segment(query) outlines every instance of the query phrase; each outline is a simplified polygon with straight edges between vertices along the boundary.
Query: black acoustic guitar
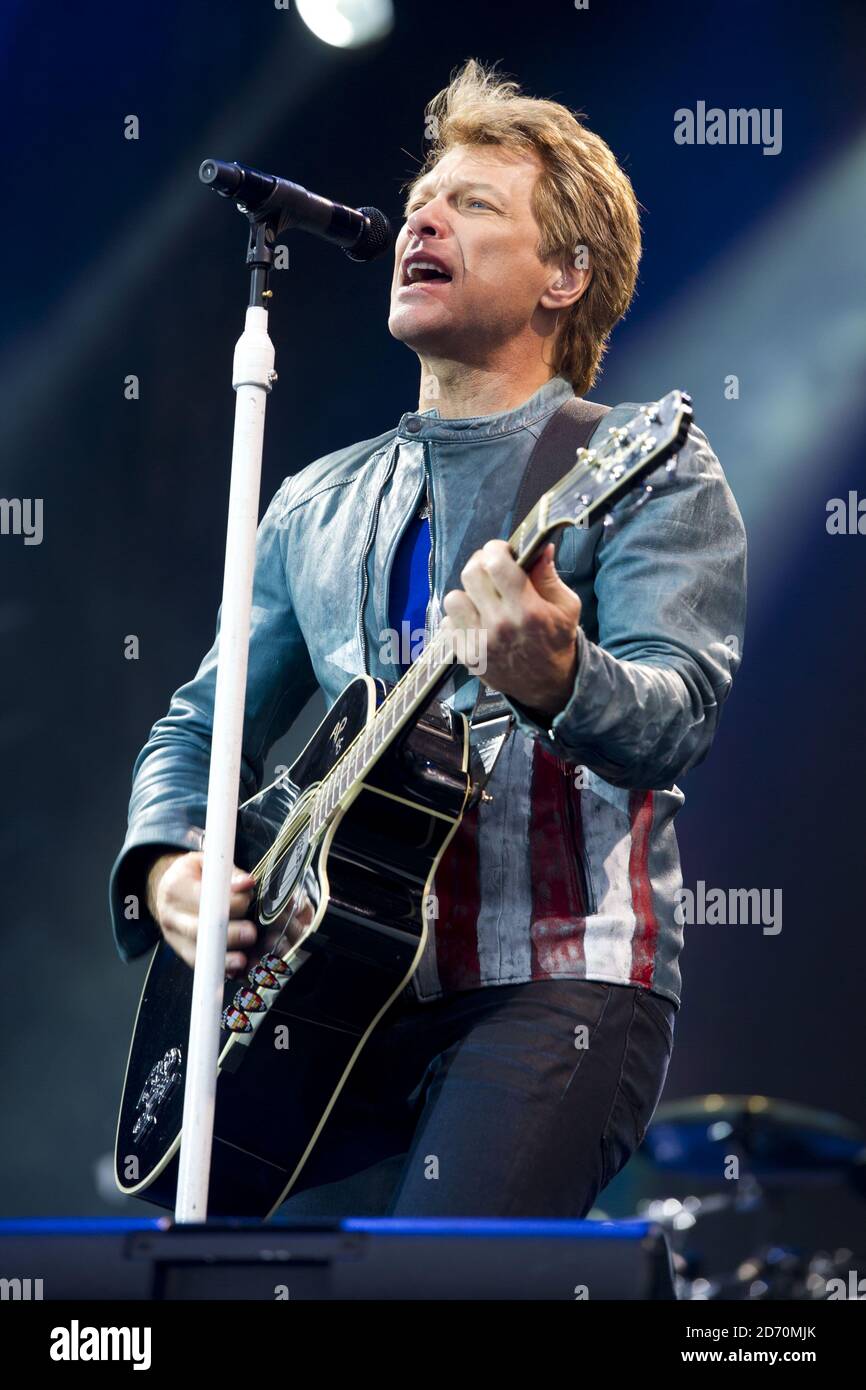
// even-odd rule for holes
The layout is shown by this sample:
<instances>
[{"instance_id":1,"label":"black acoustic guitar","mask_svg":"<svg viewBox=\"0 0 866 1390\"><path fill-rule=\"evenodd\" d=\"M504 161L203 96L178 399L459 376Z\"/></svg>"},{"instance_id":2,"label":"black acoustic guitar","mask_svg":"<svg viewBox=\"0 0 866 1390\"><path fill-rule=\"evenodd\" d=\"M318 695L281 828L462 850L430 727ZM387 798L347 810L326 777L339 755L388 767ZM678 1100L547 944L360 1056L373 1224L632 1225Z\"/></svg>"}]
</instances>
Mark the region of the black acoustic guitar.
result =
<instances>
[{"instance_id":1,"label":"black acoustic guitar","mask_svg":"<svg viewBox=\"0 0 866 1390\"><path fill-rule=\"evenodd\" d=\"M409 982L422 955L433 914L431 888L436 869L473 795L467 718L434 697L457 660L451 629L439 629L396 685L362 674L348 684L288 772L239 808L235 863L255 875L256 885L249 916L258 923L262 954L243 984L226 981L209 1194L209 1214L269 1218L290 1193L324 1126L338 1095L378 1020ZM140 1001L127 1066L116 1137L115 1174L119 1190L173 1209L175 1201L193 972L163 941L154 950ZM599 448L578 450L577 465L539 500L508 541L518 564L529 569L542 546L569 525L590 526L665 459L671 468L692 419L689 397L675 390L619 428L610 428Z\"/></svg>"}]
</instances>

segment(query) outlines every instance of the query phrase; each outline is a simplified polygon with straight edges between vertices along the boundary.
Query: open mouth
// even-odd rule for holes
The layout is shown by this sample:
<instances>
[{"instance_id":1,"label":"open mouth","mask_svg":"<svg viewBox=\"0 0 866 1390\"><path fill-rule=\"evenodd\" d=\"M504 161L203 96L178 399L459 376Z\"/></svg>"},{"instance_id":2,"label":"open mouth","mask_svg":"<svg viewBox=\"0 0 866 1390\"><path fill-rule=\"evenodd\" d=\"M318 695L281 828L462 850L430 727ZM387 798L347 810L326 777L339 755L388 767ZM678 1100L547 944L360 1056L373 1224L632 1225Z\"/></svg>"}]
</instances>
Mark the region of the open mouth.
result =
<instances>
[{"instance_id":1,"label":"open mouth","mask_svg":"<svg viewBox=\"0 0 866 1390\"><path fill-rule=\"evenodd\" d=\"M401 279L401 287L408 287L420 284L431 283L451 283L452 276L433 263L421 259L410 263L404 268Z\"/></svg>"}]
</instances>

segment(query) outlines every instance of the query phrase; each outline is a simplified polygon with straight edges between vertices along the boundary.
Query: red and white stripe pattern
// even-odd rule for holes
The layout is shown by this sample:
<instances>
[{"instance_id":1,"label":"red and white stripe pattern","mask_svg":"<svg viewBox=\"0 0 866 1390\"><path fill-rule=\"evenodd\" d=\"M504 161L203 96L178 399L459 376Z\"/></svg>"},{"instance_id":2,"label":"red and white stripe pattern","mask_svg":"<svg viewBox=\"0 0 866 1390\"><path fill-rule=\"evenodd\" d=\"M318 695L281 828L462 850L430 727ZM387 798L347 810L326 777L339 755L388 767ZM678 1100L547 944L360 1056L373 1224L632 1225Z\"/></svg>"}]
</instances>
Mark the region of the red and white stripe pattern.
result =
<instances>
[{"instance_id":1,"label":"red and white stripe pattern","mask_svg":"<svg viewBox=\"0 0 866 1390\"><path fill-rule=\"evenodd\" d=\"M413 986L420 999L494 983L514 983L563 976L654 987L661 935L652 876L657 792L616 788L591 772L557 758L535 740L514 729L506 744L487 788L493 799L467 813L443 855L434 880L436 915ZM679 942L669 942L663 953L666 967L677 960ZM678 995L678 976L667 981L667 990Z\"/></svg>"}]
</instances>

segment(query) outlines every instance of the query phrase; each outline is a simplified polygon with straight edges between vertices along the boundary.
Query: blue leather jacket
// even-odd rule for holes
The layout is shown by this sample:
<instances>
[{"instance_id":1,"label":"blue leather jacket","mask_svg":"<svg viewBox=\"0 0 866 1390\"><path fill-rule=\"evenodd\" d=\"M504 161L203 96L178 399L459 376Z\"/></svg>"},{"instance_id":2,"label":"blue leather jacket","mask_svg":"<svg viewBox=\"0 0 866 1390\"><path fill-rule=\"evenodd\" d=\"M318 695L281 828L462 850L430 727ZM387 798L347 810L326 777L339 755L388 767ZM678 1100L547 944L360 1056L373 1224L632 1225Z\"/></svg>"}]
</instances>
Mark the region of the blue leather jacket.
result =
<instances>
[{"instance_id":1,"label":"blue leather jacket","mask_svg":"<svg viewBox=\"0 0 866 1390\"><path fill-rule=\"evenodd\" d=\"M487 788L491 796L455 837L440 866L464 896L452 892L450 920L437 922L411 987L419 999L432 999L454 990L559 975L647 987L680 1005L682 928L673 915L682 878L673 820L684 799L676 780L706 757L741 657L744 628L746 545L742 519L721 467L701 430L693 424L674 472L656 471L652 498L636 510L625 498L616 509L619 525L566 530L557 553L557 570L583 601L577 674L571 698L547 730L512 700L516 723ZM266 511L258 531L240 795L245 800L264 783L264 758L319 685L330 706L351 678L364 671L394 681L400 673L387 659L388 581L398 541L430 488L434 607L454 587L469 556L493 536L506 538L520 519L510 515L529 454L548 417L573 392L568 380L556 375L516 410L476 418L441 420L436 410L404 413L396 429L321 457L285 480ZM199 848L204 824L219 623L215 643L153 728L135 764L126 840L111 873L110 903L117 950L128 961L156 943L159 930L145 909L143 868L158 847ZM460 668L442 695L468 714L479 683ZM598 428L621 425L640 405L624 402Z\"/></svg>"}]
</instances>

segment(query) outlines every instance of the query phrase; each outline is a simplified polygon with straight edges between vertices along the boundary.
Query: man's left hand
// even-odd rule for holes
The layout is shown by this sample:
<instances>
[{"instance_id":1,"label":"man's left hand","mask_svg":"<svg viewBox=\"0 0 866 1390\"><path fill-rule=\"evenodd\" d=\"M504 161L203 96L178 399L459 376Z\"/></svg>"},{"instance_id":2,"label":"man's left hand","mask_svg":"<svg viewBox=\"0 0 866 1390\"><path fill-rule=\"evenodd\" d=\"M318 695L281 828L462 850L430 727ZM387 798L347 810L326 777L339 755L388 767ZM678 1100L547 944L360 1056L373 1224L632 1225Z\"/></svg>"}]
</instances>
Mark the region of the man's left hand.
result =
<instances>
[{"instance_id":1,"label":"man's left hand","mask_svg":"<svg viewBox=\"0 0 866 1390\"><path fill-rule=\"evenodd\" d=\"M486 637L486 647L476 647L481 664L463 663L472 674L480 676L489 686L549 720L564 708L572 694L578 659L576 634L582 607L580 599L557 575L554 562L555 546L549 541L530 570L525 571L516 563L507 542L497 538L473 553L461 572L462 589L453 589L444 596L442 629L478 630ZM462 649L458 638L454 648L458 656L473 649L464 637Z\"/></svg>"}]
</instances>

